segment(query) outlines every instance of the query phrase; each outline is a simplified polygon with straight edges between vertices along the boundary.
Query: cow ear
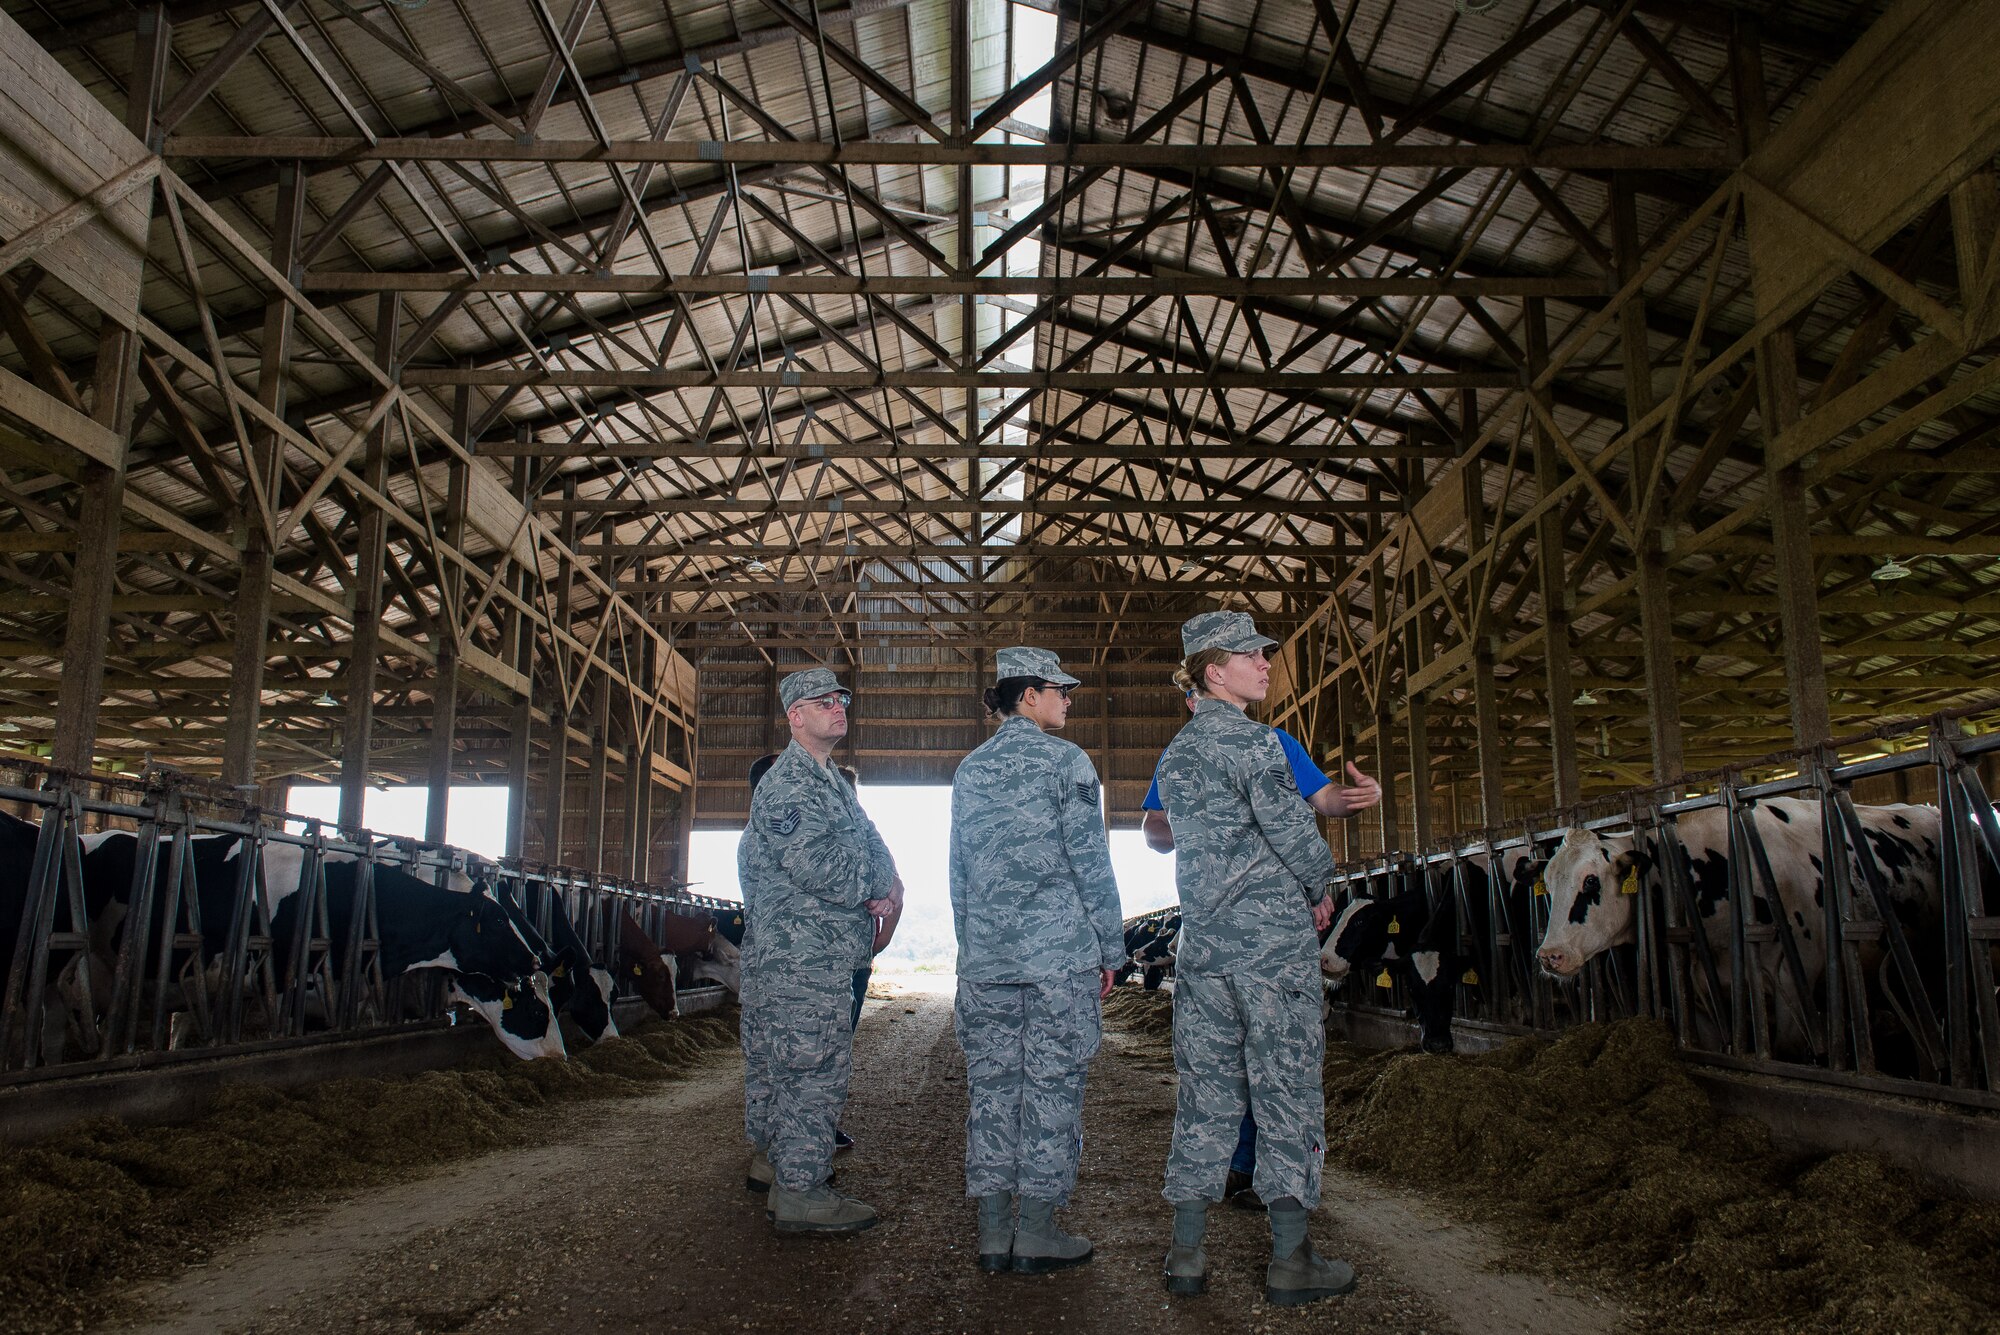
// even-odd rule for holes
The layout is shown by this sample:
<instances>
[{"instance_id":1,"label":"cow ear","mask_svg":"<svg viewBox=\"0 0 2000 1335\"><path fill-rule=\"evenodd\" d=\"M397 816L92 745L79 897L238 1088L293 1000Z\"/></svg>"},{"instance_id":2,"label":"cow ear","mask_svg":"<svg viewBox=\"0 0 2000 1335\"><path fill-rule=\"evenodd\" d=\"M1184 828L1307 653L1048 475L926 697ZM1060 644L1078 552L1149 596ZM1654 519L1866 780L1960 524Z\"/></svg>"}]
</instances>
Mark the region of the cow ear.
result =
<instances>
[{"instance_id":1,"label":"cow ear","mask_svg":"<svg viewBox=\"0 0 2000 1335\"><path fill-rule=\"evenodd\" d=\"M1636 869L1646 870L1646 861L1641 853L1634 849L1622 852L1614 862L1614 873L1621 881Z\"/></svg>"}]
</instances>

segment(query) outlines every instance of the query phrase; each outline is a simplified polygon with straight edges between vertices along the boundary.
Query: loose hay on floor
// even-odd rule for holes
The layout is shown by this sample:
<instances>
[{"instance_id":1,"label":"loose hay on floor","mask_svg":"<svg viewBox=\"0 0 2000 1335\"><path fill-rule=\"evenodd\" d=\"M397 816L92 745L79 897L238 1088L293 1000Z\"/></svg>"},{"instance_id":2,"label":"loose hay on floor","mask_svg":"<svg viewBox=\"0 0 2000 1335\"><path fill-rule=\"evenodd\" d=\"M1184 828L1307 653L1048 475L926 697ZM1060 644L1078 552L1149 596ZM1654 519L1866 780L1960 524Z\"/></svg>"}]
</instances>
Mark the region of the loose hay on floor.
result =
<instances>
[{"instance_id":1,"label":"loose hay on floor","mask_svg":"<svg viewBox=\"0 0 2000 1335\"><path fill-rule=\"evenodd\" d=\"M1519 1039L1490 1054L1456 1057L1389 1054L1330 1044L1326 1065L1330 1152L1348 1165L1475 1203L1509 1232L1536 1266L1620 1289L1654 1310L1648 1329L1768 1331L1988 1331L2000 1329L2000 1207L1923 1196L1901 1175L1869 1155L1841 1154L1802 1160L1774 1153L1762 1123L1718 1114L1675 1057L1670 1032L1653 1021L1573 1028L1555 1041Z\"/></svg>"},{"instance_id":2,"label":"loose hay on floor","mask_svg":"<svg viewBox=\"0 0 2000 1335\"><path fill-rule=\"evenodd\" d=\"M706 1051L736 1042L733 1013L643 1024L629 1036L580 1049L568 1062L519 1062L500 1057L474 1066L407 1077L335 1080L289 1093L251 1084L227 1088L202 1117L187 1125L131 1128L111 1118L83 1124L29 1147L0 1149L0 1229L10 1264L0 1269L0 1333L72 1329L112 1311L115 1287L201 1259L262 1214L336 1190L407 1176L496 1147L532 1142L547 1126L533 1112L557 1101L631 1093L674 1076Z\"/></svg>"},{"instance_id":3,"label":"loose hay on floor","mask_svg":"<svg viewBox=\"0 0 2000 1335\"><path fill-rule=\"evenodd\" d=\"M1165 990L1148 990L1138 986L1122 985L1114 988L1102 1005L1105 1025L1122 1032L1170 1039L1172 1028L1172 992Z\"/></svg>"},{"instance_id":4,"label":"loose hay on floor","mask_svg":"<svg viewBox=\"0 0 2000 1335\"><path fill-rule=\"evenodd\" d=\"M1650 1020L1574 1028L1553 1041L1520 1038L1487 1055L1442 1057L1329 1043L1324 1069L1330 1157L1396 1186L1415 1186L1446 1196L1504 1231L1521 1265L1614 1290L1648 1313L1638 1324L1650 1331L1813 1332L2000 1332L2000 1206L1933 1196L1874 1156L1848 1153L1800 1158L1776 1153L1761 1122L1719 1114L1677 1059L1670 1031ZM1171 1037L1171 995L1121 986L1104 1005L1107 1027L1162 1045Z\"/></svg>"}]
</instances>

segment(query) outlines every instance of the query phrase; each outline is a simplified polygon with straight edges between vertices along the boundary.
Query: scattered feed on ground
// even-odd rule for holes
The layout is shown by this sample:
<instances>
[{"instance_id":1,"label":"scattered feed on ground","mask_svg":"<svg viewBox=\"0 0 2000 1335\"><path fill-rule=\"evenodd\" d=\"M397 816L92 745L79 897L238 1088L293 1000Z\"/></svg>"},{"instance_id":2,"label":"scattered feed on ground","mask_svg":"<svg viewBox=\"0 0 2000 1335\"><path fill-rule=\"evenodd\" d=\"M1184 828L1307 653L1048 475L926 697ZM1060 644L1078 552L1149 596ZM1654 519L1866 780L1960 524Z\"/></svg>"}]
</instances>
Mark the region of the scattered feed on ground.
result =
<instances>
[{"instance_id":1,"label":"scattered feed on ground","mask_svg":"<svg viewBox=\"0 0 2000 1335\"><path fill-rule=\"evenodd\" d=\"M1523 1265L1610 1288L1649 1310L1647 1330L2000 1332L2000 1206L1932 1195L1877 1157L1847 1153L1800 1158L1776 1153L1761 1122L1718 1114L1675 1056L1671 1032L1654 1021L1578 1026L1554 1040L1518 1039L1487 1055L1443 1057L1330 1044L1325 1065L1330 1155L1389 1183L1435 1191L1504 1230ZM1107 1023L1131 1033L1154 1036L1170 1031L1170 1000L1122 988L1106 1006Z\"/></svg>"},{"instance_id":2,"label":"scattered feed on ground","mask_svg":"<svg viewBox=\"0 0 2000 1335\"><path fill-rule=\"evenodd\" d=\"M644 1024L627 1037L601 1042L560 1061L519 1062L500 1054L472 1066L405 1077L342 1079L289 1092L248 1084L226 1088L201 1118L183 1125L133 1128L111 1118L85 1123L36 1144L0 1150L0 1237L6 1237L10 1264L0 1275L0 1333L72 1329L112 1311L116 1289L207 1257L241 1229L281 1207L304 1205L331 1192L417 1176L431 1167L505 1145L531 1143L545 1130L550 1107L572 1099L618 1096L673 1077L709 1050L735 1043L734 1013Z\"/></svg>"}]
</instances>

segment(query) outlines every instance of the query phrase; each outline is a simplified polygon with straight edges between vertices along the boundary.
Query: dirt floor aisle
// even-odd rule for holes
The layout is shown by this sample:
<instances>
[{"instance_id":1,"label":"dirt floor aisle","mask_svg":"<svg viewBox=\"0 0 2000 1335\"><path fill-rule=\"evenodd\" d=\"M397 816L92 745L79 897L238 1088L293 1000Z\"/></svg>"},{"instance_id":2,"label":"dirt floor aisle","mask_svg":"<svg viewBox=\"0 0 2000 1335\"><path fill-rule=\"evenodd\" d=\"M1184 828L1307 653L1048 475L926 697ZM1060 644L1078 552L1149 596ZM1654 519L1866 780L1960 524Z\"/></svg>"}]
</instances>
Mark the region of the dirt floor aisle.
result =
<instances>
[{"instance_id":1,"label":"dirt floor aisle","mask_svg":"<svg viewBox=\"0 0 2000 1335\"><path fill-rule=\"evenodd\" d=\"M1267 1235L1261 1216L1218 1209L1209 1234L1214 1277L1207 1297L1168 1303L1156 1275L1169 1214L1158 1193L1175 1092L1158 1052L1112 1035L1092 1077L1083 1178L1069 1223L1097 1241L1094 1264L1049 1277L982 1276L971 1261L972 1213L962 1194L963 1071L945 994L911 992L869 1003L857 1040L856 1079L846 1124L861 1149L839 1161L840 1184L881 1209L884 1222L854 1239L778 1239L742 1182L739 1063L720 1055L687 1080L640 1097L580 1105L560 1142L476 1159L400 1187L372 1192L269 1231L144 1296L160 1316L150 1332L660 1331L695 1330L1057 1333L1105 1325L1152 1331L1597 1331L1613 1325L1612 1309L1551 1292L1544 1282L1490 1271L1491 1248L1476 1234L1402 1198L1336 1180L1313 1231L1324 1249L1356 1261L1363 1283L1353 1296L1301 1310L1266 1309L1259 1301Z\"/></svg>"}]
</instances>

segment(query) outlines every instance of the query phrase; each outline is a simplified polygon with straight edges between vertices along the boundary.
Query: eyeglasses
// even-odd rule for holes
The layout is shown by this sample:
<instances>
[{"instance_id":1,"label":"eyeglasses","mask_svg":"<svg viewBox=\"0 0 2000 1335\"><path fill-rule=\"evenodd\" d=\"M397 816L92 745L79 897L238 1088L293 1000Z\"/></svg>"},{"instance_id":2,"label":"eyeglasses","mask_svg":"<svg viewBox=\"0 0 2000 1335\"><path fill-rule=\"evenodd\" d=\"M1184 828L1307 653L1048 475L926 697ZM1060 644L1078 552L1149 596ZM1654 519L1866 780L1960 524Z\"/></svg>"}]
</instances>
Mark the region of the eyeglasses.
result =
<instances>
[{"instance_id":1,"label":"eyeglasses","mask_svg":"<svg viewBox=\"0 0 2000 1335\"><path fill-rule=\"evenodd\" d=\"M1036 689L1057 692L1064 700L1069 700L1075 688L1073 685L1057 685L1045 681L1039 683Z\"/></svg>"},{"instance_id":2,"label":"eyeglasses","mask_svg":"<svg viewBox=\"0 0 2000 1335\"><path fill-rule=\"evenodd\" d=\"M1261 646L1256 649L1249 651L1241 651L1236 656L1246 657L1261 661L1270 661L1266 646Z\"/></svg>"},{"instance_id":3,"label":"eyeglasses","mask_svg":"<svg viewBox=\"0 0 2000 1335\"><path fill-rule=\"evenodd\" d=\"M852 703L852 694L846 691L837 691L814 699L810 702L822 710L830 711L836 708L845 709Z\"/></svg>"}]
</instances>

